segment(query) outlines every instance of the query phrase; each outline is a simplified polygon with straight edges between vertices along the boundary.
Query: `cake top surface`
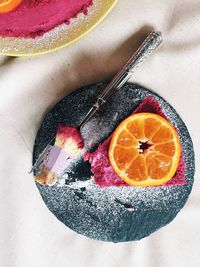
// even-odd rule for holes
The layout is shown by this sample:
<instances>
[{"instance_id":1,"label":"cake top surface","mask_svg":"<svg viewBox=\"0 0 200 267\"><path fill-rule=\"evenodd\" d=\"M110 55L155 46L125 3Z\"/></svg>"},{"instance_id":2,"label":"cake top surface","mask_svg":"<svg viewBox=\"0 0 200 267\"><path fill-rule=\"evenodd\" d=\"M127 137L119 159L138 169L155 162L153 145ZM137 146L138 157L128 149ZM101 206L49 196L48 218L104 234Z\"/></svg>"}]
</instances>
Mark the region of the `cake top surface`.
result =
<instances>
[{"instance_id":1,"label":"cake top surface","mask_svg":"<svg viewBox=\"0 0 200 267\"><path fill-rule=\"evenodd\" d=\"M106 104L82 130L82 134L84 138L86 149L92 148L91 152L96 150L99 144L108 138L112 133L118 124L143 102L144 99L151 96L159 102L162 107L164 113L177 129L182 144L183 156L186 165L185 176L186 185L147 187L137 187L113 186L102 188L94 183L91 178L93 174L91 173L90 164L81 160L75 163L73 167L68 172L63 175L63 180L66 179L67 183L62 188L58 182L52 187L37 185L40 192L47 206L56 216L61 221L73 230L88 237L100 240L118 242L140 239L168 223L175 217L178 212L184 205L192 188L194 175L194 154L192 142L190 136L184 123L174 109L165 101L160 97L146 89L137 85L126 84L123 89L115 94L110 102ZM34 161L47 144L50 139L55 135L60 124L78 126L85 115L105 86L104 84L96 85L85 87L62 99L46 116L37 135L34 152ZM133 221L137 222L139 218L147 218L153 222L152 224L143 220L142 227L140 230L134 229L130 230ZM69 186L69 183L79 182L79 187L75 187ZM84 224L80 223L84 220Z\"/></svg>"}]
</instances>

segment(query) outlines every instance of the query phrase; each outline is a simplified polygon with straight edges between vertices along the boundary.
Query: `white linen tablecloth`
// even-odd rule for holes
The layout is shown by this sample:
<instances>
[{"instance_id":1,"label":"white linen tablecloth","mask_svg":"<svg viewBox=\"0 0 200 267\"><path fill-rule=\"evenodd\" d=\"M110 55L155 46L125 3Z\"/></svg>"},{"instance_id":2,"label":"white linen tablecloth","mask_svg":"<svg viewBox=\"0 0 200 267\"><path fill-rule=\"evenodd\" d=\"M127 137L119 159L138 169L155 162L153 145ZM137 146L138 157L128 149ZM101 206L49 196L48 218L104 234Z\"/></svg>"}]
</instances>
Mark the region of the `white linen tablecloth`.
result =
<instances>
[{"instance_id":1,"label":"white linen tablecloth","mask_svg":"<svg viewBox=\"0 0 200 267\"><path fill-rule=\"evenodd\" d=\"M102 266L107 267L196 267L200 266L199 242L200 238L200 184L199 180L200 172L200 124L199 120L200 104L200 0L179 0L175 1L167 0L119 0L117 5L106 19L89 34L69 47L50 54L36 57L18 58L0 57L0 185L0 267L98 267ZM32 178L28 173L31 164L34 139L44 113L52 107L57 101L70 92L81 86L111 78L119 69L141 42L145 34L153 28L162 31L164 39L164 44L137 72L131 80L151 89L166 99L178 112L188 127L194 143L196 156L196 171L194 187L188 202L172 223L149 237L137 242L117 244L98 242L76 234L60 222L52 215L43 202Z\"/></svg>"}]
</instances>

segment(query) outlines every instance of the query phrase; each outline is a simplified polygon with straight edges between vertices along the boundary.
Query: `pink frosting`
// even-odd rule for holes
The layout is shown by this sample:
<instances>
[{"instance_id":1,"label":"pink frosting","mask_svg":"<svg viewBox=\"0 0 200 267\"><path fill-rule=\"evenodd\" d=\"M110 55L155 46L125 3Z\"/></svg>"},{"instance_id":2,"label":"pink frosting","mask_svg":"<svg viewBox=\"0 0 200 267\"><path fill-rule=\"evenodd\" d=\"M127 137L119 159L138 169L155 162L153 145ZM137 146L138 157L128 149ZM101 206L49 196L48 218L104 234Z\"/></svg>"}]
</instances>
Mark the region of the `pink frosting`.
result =
<instances>
[{"instance_id":1,"label":"pink frosting","mask_svg":"<svg viewBox=\"0 0 200 267\"><path fill-rule=\"evenodd\" d=\"M102 187L115 186L130 186L123 181L122 181L120 177L115 173L111 166L109 162L108 155L108 149L112 136L111 136L101 144L94 153L85 153L84 158L85 161L89 160L93 174L94 174L94 179L96 184ZM161 108L160 104L152 97L147 97L142 103L133 113L134 114L144 112L148 112L158 114L163 117L167 119ZM162 186L182 185L186 184L185 177L184 172L185 174L185 165L183 155L182 153L181 156L176 174L172 179Z\"/></svg>"},{"instance_id":2,"label":"pink frosting","mask_svg":"<svg viewBox=\"0 0 200 267\"><path fill-rule=\"evenodd\" d=\"M70 19L77 16L76 15L83 11L86 15L88 7L92 4L92 0L23 0L21 4L14 10L10 12L0 14L0 36L23 37L36 37L41 35L59 25L62 23L69 23Z\"/></svg>"}]
</instances>

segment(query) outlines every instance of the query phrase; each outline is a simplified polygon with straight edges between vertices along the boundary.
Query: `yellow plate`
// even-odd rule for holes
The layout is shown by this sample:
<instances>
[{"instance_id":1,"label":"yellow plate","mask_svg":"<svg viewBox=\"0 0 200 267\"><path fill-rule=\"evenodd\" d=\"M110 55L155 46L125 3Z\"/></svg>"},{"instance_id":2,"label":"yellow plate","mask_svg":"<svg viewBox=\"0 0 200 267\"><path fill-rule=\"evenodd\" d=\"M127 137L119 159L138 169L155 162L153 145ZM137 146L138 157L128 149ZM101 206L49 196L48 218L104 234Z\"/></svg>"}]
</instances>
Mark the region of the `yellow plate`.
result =
<instances>
[{"instance_id":1,"label":"yellow plate","mask_svg":"<svg viewBox=\"0 0 200 267\"><path fill-rule=\"evenodd\" d=\"M5 37L7 38L0 37L0 54L12 56L24 56L37 55L46 53L57 50L61 48L65 47L82 37L91 30L99 23L104 19L114 6L118 0L93 0L93 6L89 8L87 17L83 14L79 14L77 18L72 19L70 25L62 24L50 31L46 33L42 36L34 39L32 38L21 38Z\"/></svg>"}]
</instances>

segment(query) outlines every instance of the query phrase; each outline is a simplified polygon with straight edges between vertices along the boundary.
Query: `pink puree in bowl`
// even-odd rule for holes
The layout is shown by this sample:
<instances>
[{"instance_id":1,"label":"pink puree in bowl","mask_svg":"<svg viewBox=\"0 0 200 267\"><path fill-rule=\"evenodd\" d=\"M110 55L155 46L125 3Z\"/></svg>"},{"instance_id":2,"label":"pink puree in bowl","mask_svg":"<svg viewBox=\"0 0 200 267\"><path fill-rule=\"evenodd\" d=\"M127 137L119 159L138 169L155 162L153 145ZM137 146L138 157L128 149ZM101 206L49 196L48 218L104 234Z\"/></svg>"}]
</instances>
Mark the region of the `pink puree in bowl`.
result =
<instances>
[{"instance_id":1,"label":"pink puree in bowl","mask_svg":"<svg viewBox=\"0 0 200 267\"><path fill-rule=\"evenodd\" d=\"M21 4L14 10L10 12L0 14L0 36L6 37L31 37L33 38L41 35L59 25L62 23L69 23L70 18L76 17L77 14L81 12L87 13L88 7L92 4L92 0L23 0Z\"/></svg>"}]
</instances>

